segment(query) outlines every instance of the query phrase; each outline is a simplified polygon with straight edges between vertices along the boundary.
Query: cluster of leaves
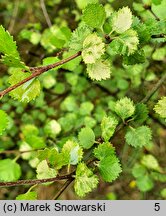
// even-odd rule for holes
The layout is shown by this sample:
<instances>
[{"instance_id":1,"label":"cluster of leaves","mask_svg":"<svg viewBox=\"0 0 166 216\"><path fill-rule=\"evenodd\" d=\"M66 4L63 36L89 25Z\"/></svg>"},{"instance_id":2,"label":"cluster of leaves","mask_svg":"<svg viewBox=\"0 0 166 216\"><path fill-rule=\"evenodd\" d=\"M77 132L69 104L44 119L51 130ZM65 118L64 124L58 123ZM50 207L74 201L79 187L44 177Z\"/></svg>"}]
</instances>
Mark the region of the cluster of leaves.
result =
<instances>
[{"instance_id":1,"label":"cluster of leaves","mask_svg":"<svg viewBox=\"0 0 166 216\"><path fill-rule=\"evenodd\" d=\"M76 193L80 196L84 196L94 188L96 188L98 183L98 177L93 172L85 163L86 150L91 149L93 145L96 145L94 131L89 127L82 128L78 134L78 138L74 137L64 142L61 147L56 146L52 148L47 147L43 138L39 134L39 130L33 125L25 125L22 129L22 141L19 143L20 151L30 151L22 154L22 158L29 161L30 166L36 169L36 177L39 179L56 177L59 171L66 165L70 171L70 166L78 165L76 169L75 183L74 186ZM117 178L122 171L120 163L114 148L109 142L115 131L118 125L118 116L124 121L129 120L137 125L139 121L145 121L147 117L147 109L145 105L139 104L135 107L134 103L129 98L125 97L116 102L114 108L114 115L110 116L104 116L101 122L101 136L104 142L99 144L93 149L95 165L98 169L100 174L104 181L111 182ZM137 147L148 145L151 140L151 130L146 126L141 126L134 129L130 127L125 136L127 144ZM5 176L2 171L1 180L11 181L19 179L21 174L21 168L19 164L9 159L5 159L0 161L2 164L1 169L5 170L9 160L13 165L10 170ZM57 136L61 131L61 125L55 120L51 120L44 126L44 131L48 136L53 137ZM3 128L5 130L7 118L6 115L2 110L2 116L5 122ZM45 150L40 150L35 152L31 150L44 149Z\"/></svg>"},{"instance_id":2,"label":"cluster of leaves","mask_svg":"<svg viewBox=\"0 0 166 216\"><path fill-rule=\"evenodd\" d=\"M22 160L26 160L33 169L37 179L54 178L65 171L74 178L74 188L77 195L82 197L96 188L99 182L98 172L104 182L111 182L118 178L122 170L122 165L118 157L116 150L111 143L113 137L116 133L120 124L126 125L124 136L126 144L137 149L150 146L152 139L152 130L145 124L148 117L148 107L142 103L134 103L129 97L125 97L130 82L133 87L139 87L142 77L147 81L155 80L155 75L151 69L150 63L148 63L146 57L151 56L154 61L162 61L165 57L165 47L160 47L153 52L153 48L147 43L165 43L165 38L156 39L156 36L165 34L166 24L165 20L158 20L151 18L141 10L145 19L144 23L137 17L133 15L129 7L124 7L114 12L109 3L104 6L95 1L76 1L78 8L83 9L78 28L72 31L65 22L59 28L56 23L42 33L40 25L29 26L20 33L20 38L26 39L35 45L39 44L50 54L59 49L68 48L62 55L63 59L71 56L77 52L82 52L80 56L71 61L49 71L38 78L34 78L10 92L12 98L22 102L22 106L19 106L19 102L13 102L16 112L21 115L23 124L18 132L15 128L12 133L13 138L17 134L21 136L17 142L21 155ZM12 86L32 75L29 69L21 60L13 37L0 25L0 40L5 41L0 44L0 51L3 55L2 62L8 66L10 75L7 82ZM162 174L163 170L152 155L144 155L139 164L134 165L133 175L136 179L137 187L143 192L151 190L156 180L165 181L165 175ZM16 159L0 159L0 181L15 181L21 178L22 168ZM12 126L12 120L14 113L9 116L2 110L0 110L0 135L7 133ZM94 90L88 82L88 78L83 76L84 72L93 80L93 84L112 93L120 89L119 100L109 96L102 95L98 98L98 90ZM60 111L50 108L43 97L46 97L45 91L51 94L60 96ZM156 104L154 109L161 117L165 118L165 96ZM16 199L36 199L38 194L30 189L24 194L19 195ZM43 59L43 66L60 61L59 57L48 57ZM28 107L27 101L33 106L32 117L23 112ZM158 7L162 5L152 1L152 10L158 15ZM58 71L65 71L64 78L67 84L62 81ZM33 118L44 126L39 129L34 124ZM2 109L9 111L11 107L5 104L5 97ZM117 55L122 61L122 65L116 66ZM139 4L134 3L134 7L138 12ZM5 150L5 146L1 145L0 149ZM9 164L11 169L7 172ZM39 93L42 86L43 92ZM148 75L144 72L148 70Z\"/></svg>"},{"instance_id":3,"label":"cluster of leaves","mask_svg":"<svg viewBox=\"0 0 166 216\"><path fill-rule=\"evenodd\" d=\"M150 24L145 22L143 25L138 18L133 16L131 11L128 7L124 7L113 13L107 18L105 9L102 5L97 3L95 4L88 4L84 10L83 9L82 21L77 29L71 34L70 30L66 25L59 28L55 25L50 28L45 30L40 41L41 45L49 51L69 45L70 50L63 55L64 58L69 56L78 51L82 51L81 56L87 67L87 73L92 80L104 80L110 78L112 61L113 57L118 54L123 56L124 64L128 65L130 64L145 63L145 54L142 48L144 44L150 41L152 35L161 34L165 33L165 23L161 21L156 21L152 20ZM13 39L5 29L1 25L0 29L0 33L2 40L6 40L6 43L1 43L0 51L5 55L2 58L2 62L8 66L17 68L17 72L15 71L12 73L9 79L9 83L13 85L30 76L30 72L24 73L21 72L22 69L28 69L23 62L21 62L19 54L17 50L16 44ZM10 93L13 98L23 102L28 102L38 96L40 91L40 82L36 79L32 79L32 80L24 84ZM80 62L82 58L73 61L73 65L69 64L70 65L65 64L62 68L68 69L72 71ZM153 27L154 31L148 31L155 24L157 28ZM56 63L57 59L51 59ZM67 44L68 40L70 44Z\"/></svg>"},{"instance_id":4,"label":"cluster of leaves","mask_svg":"<svg viewBox=\"0 0 166 216\"><path fill-rule=\"evenodd\" d=\"M165 175L163 170L160 166L157 159L152 155L150 154L146 154L148 155L144 155L141 159L140 162L135 164L132 170L132 173L136 180L136 184L140 191L145 192L147 192L153 189L154 187L154 182L157 181L162 182L162 183L166 182L166 175ZM165 191L161 190L161 194L162 193ZM164 199L164 196L163 197Z\"/></svg>"}]
</instances>

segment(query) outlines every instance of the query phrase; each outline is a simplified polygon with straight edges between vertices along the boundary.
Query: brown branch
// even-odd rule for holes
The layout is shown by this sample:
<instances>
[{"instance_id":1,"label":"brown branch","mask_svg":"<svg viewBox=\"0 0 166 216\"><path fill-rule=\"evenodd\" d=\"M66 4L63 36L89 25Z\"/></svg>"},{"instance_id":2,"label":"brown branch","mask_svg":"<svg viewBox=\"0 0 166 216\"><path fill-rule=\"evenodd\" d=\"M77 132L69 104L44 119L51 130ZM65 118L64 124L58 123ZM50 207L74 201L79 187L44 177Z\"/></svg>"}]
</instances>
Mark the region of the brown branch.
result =
<instances>
[{"instance_id":1,"label":"brown branch","mask_svg":"<svg viewBox=\"0 0 166 216\"><path fill-rule=\"evenodd\" d=\"M166 79L166 73L164 73L164 74L161 78L152 89L140 102L141 103L147 103L157 90L159 89Z\"/></svg>"},{"instance_id":2,"label":"brown branch","mask_svg":"<svg viewBox=\"0 0 166 216\"><path fill-rule=\"evenodd\" d=\"M68 179L57 193L52 199L53 200L57 200L59 197L72 182L73 182L74 178L70 178L72 179ZM89 165L93 162L95 162L97 159L93 157L93 158L87 161L86 164ZM76 174L75 173L75 171L74 171L72 175Z\"/></svg>"},{"instance_id":3,"label":"brown branch","mask_svg":"<svg viewBox=\"0 0 166 216\"><path fill-rule=\"evenodd\" d=\"M162 119L157 117L153 112L150 112L149 115L152 120L153 118L153 121L160 125L164 130L166 128L166 124L163 120L162 122Z\"/></svg>"},{"instance_id":4,"label":"brown branch","mask_svg":"<svg viewBox=\"0 0 166 216\"><path fill-rule=\"evenodd\" d=\"M52 199L53 200L57 200L59 197L64 191L72 182L74 179L75 178L71 179L68 179L57 193Z\"/></svg>"},{"instance_id":5,"label":"brown branch","mask_svg":"<svg viewBox=\"0 0 166 216\"><path fill-rule=\"evenodd\" d=\"M42 149L34 149L30 150L26 150L24 151L16 150L8 150L0 151L0 154L21 154L33 152L40 150L44 150Z\"/></svg>"},{"instance_id":6,"label":"brown branch","mask_svg":"<svg viewBox=\"0 0 166 216\"><path fill-rule=\"evenodd\" d=\"M14 186L27 185L32 185L45 183L58 181L67 179L70 180L68 179L72 180L71 179L73 180L74 179L73 174L74 174L73 172L67 175L54 177L52 178L41 179L25 180L21 180L9 182L0 182L0 187L10 187Z\"/></svg>"},{"instance_id":7,"label":"brown branch","mask_svg":"<svg viewBox=\"0 0 166 216\"><path fill-rule=\"evenodd\" d=\"M166 36L165 34L160 34L156 35L152 35L151 38L157 39L158 38L165 38Z\"/></svg>"},{"instance_id":8,"label":"brown branch","mask_svg":"<svg viewBox=\"0 0 166 216\"><path fill-rule=\"evenodd\" d=\"M153 12L151 6L149 5L144 5L144 9L147 10L149 10L153 16L154 16L157 21L160 21L159 17Z\"/></svg>"},{"instance_id":9,"label":"brown branch","mask_svg":"<svg viewBox=\"0 0 166 216\"><path fill-rule=\"evenodd\" d=\"M64 64L76 58L81 55L81 52L77 52L77 53L67 58L55 63L45 66L38 67L34 67L30 68L30 71L33 72L31 75L18 83L0 92L0 98L1 98L5 95L22 85L27 82L37 77L47 71L54 68Z\"/></svg>"}]
</instances>

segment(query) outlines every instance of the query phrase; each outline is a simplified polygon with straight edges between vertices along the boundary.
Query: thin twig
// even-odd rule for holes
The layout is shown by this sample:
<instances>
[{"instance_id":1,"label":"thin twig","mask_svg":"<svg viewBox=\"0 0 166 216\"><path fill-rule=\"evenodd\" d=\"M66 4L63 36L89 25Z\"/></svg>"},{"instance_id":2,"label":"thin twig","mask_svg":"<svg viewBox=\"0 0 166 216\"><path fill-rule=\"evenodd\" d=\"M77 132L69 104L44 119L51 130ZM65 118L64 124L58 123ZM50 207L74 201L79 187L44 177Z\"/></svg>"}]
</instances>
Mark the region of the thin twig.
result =
<instances>
[{"instance_id":1,"label":"thin twig","mask_svg":"<svg viewBox=\"0 0 166 216\"><path fill-rule=\"evenodd\" d=\"M19 150L8 150L0 151L0 154L21 154L28 153L40 150L44 150L42 149L32 149L30 150L21 151Z\"/></svg>"},{"instance_id":2,"label":"thin twig","mask_svg":"<svg viewBox=\"0 0 166 216\"><path fill-rule=\"evenodd\" d=\"M57 193L52 199L53 200L57 200L59 197L72 182L73 182L74 178L70 178L72 179L68 179ZM88 160L86 164L89 165L91 165L89 164L97 160L96 158L92 158L91 160ZM75 173L75 170L72 175L72 177Z\"/></svg>"},{"instance_id":3,"label":"thin twig","mask_svg":"<svg viewBox=\"0 0 166 216\"><path fill-rule=\"evenodd\" d=\"M154 122L158 123L161 127L165 129L166 125L166 122L162 121L162 119L161 119L156 116L155 116L153 112L150 112L149 114L150 118L152 118Z\"/></svg>"},{"instance_id":4,"label":"thin twig","mask_svg":"<svg viewBox=\"0 0 166 216\"><path fill-rule=\"evenodd\" d=\"M52 178L41 179L25 180L21 180L9 182L0 182L0 187L10 187L14 186L27 185L32 185L45 183L58 181L68 179L68 180L71 179L69 180L73 179L73 172L67 175L54 177Z\"/></svg>"},{"instance_id":5,"label":"thin twig","mask_svg":"<svg viewBox=\"0 0 166 216\"><path fill-rule=\"evenodd\" d=\"M40 3L43 13L44 16L48 26L51 27L52 25L52 24L47 11L44 0L40 0Z\"/></svg>"},{"instance_id":6,"label":"thin twig","mask_svg":"<svg viewBox=\"0 0 166 216\"><path fill-rule=\"evenodd\" d=\"M160 21L159 17L153 12L151 6L149 5L144 5L144 9L147 10L149 10L153 16L154 16L157 21Z\"/></svg>"},{"instance_id":7,"label":"thin twig","mask_svg":"<svg viewBox=\"0 0 166 216\"><path fill-rule=\"evenodd\" d=\"M14 5L13 13L10 21L8 29L11 34L12 32L16 21L17 13L18 15L18 10L20 2L21 1L17 0Z\"/></svg>"},{"instance_id":8,"label":"thin twig","mask_svg":"<svg viewBox=\"0 0 166 216\"><path fill-rule=\"evenodd\" d=\"M72 182L74 179L75 178L71 179L68 179L57 193L52 199L53 200L57 200L59 197L64 191Z\"/></svg>"},{"instance_id":9,"label":"thin twig","mask_svg":"<svg viewBox=\"0 0 166 216\"><path fill-rule=\"evenodd\" d=\"M47 71L54 68L64 64L76 58L81 55L81 52L77 52L77 53L67 58L60 61L46 66L36 67L30 68L30 71L33 72L35 72L31 74L31 75L18 83L0 92L0 98L1 98L5 95L22 85L27 82L37 77Z\"/></svg>"},{"instance_id":10,"label":"thin twig","mask_svg":"<svg viewBox=\"0 0 166 216\"><path fill-rule=\"evenodd\" d=\"M152 89L140 102L141 103L147 103L157 90L159 89L166 79L166 73L164 73L164 75L162 77Z\"/></svg>"}]
</instances>

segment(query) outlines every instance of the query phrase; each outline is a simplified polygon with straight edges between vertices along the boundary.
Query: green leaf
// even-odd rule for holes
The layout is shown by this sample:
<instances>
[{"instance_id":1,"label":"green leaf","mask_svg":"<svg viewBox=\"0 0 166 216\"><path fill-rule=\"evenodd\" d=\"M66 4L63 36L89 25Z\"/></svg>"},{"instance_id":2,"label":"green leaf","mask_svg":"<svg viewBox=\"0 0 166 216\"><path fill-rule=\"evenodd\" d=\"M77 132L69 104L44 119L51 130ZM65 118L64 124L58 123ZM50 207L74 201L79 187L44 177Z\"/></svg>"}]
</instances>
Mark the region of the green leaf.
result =
<instances>
[{"instance_id":1,"label":"green leaf","mask_svg":"<svg viewBox=\"0 0 166 216\"><path fill-rule=\"evenodd\" d=\"M121 165L119 162L119 159L114 155L110 156L106 156L108 157L102 159L99 163L98 165L99 171L102 177L105 182L111 182L115 180L119 175L122 172Z\"/></svg>"},{"instance_id":2,"label":"green leaf","mask_svg":"<svg viewBox=\"0 0 166 216\"><path fill-rule=\"evenodd\" d=\"M70 162L70 158L71 158L69 153L65 154L64 152L62 153L56 154L56 156L54 165L57 170L61 169L62 167L68 165L68 169L70 167L70 163L68 162ZM77 159L77 154L78 155L76 151L76 154L73 156L76 156L75 159Z\"/></svg>"},{"instance_id":3,"label":"green leaf","mask_svg":"<svg viewBox=\"0 0 166 216\"><path fill-rule=\"evenodd\" d=\"M39 163L39 159L38 158L33 156L29 161L29 165L33 168L36 168L37 167Z\"/></svg>"},{"instance_id":4,"label":"green leaf","mask_svg":"<svg viewBox=\"0 0 166 216\"><path fill-rule=\"evenodd\" d=\"M83 43L83 47L82 56L85 63L90 63L90 64L94 63L104 54L105 50L105 44L103 43L101 38L96 35L96 33L94 33L89 35L85 38L85 39Z\"/></svg>"},{"instance_id":5,"label":"green leaf","mask_svg":"<svg viewBox=\"0 0 166 216\"><path fill-rule=\"evenodd\" d=\"M64 83L60 83L60 82L56 84L54 90L55 93L58 94L63 94L65 91L65 84Z\"/></svg>"},{"instance_id":6,"label":"green leaf","mask_svg":"<svg viewBox=\"0 0 166 216\"><path fill-rule=\"evenodd\" d=\"M41 34L38 32L32 32L30 36L30 39L29 39L32 44L35 45L39 44L39 43L41 39Z\"/></svg>"},{"instance_id":7,"label":"green leaf","mask_svg":"<svg viewBox=\"0 0 166 216\"><path fill-rule=\"evenodd\" d=\"M15 89L9 93L11 97L18 100L22 102L28 102L36 98L40 93L40 83L38 79L33 79L25 83L19 87ZM9 78L9 80L8 80L11 85L14 85L26 78L30 76L32 74L28 72L25 73L18 69L18 71L13 72L11 76Z\"/></svg>"},{"instance_id":8,"label":"green leaf","mask_svg":"<svg viewBox=\"0 0 166 216\"><path fill-rule=\"evenodd\" d=\"M147 171L145 167L143 165L139 164L135 164L133 168L132 169L132 175L136 178L142 178L146 175Z\"/></svg>"},{"instance_id":9,"label":"green leaf","mask_svg":"<svg viewBox=\"0 0 166 216\"><path fill-rule=\"evenodd\" d=\"M94 109L94 107L93 103L92 103L88 101L81 103L80 110L79 108L79 113L82 115L90 115L92 110Z\"/></svg>"},{"instance_id":10,"label":"green leaf","mask_svg":"<svg viewBox=\"0 0 166 216\"><path fill-rule=\"evenodd\" d=\"M78 82L79 77L78 76L77 74L69 73L65 73L65 76L67 81L71 86L76 87Z\"/></svg>"},{"instance_id":11,"label":"green leaf","mask_svg":"<svg viewBox=\"0 0 166 216\"><path fill-rule=\"evenodd\" d=\"M134 53L137 49L137 47L139 43L139 41L138 37L137 32L131 29L128 30L123 33L118 37L117 37L111 42L109 46L112 51L111 51L114 55L117 54L127 55L128 56Z\"/></svg>"},{"instance_id":12,"label":"green leaf","mask_svg":"<svg viewBox=\"0 0 166 216\"><path fill-rule=\"evenodd\" d=\"M91 28L85 25L80 25L72 34L71 38L69 42L69 47L71 50L75 50L77 52L82 50L83 48L83 42L88 35L92 32Z\"/></svg>"},{"instance_id":13,"label":"green leaf","mask_svg":"<svg viewBox=\"0 0 166 216\"><path fill-rule=\"evenodd\" d=\"M162 97L155 106L154 108L155 112L159 114L162 118L166 118L166 97Z\"/></svg>"},{"instance_id":14,"label":"green leaf","mask_svg":"<svg viewBox=\"0 0 166 216\"><path fill-rule=\"evenodd\" d=\"M109 116L107 117L105 116L102 120L101 124L102 136L103 137L105 141L109 141L110 137L111 138L115 131L116 127L118 124L118 122L116 118L114 117Z\"/></svg>"},{"instance_id":15,"label":"green leaf","mask_svg":"<svg viewBox=\"0 0 166 216\"><path fill-rule=\"evenodd\" d=\"M62 68L70 71L74 71L78 66L80 63L82 59L81 56L78 57L62 65ZM67 52L64 52L63 55L63 59L65 59L73 55L74 53L75 55L75 51L71 50Z\"/></svg>"},{"instance_id":16,"label":"green leaf","mask_svg":"<svg viewBox=\"0 0 166 216\"><path fill-rule=\"evenodd\" d=\"M106 200L117 200L118 199L116 193L114 192L110 192L106 194ZM115 0L113 0L113 1L114 1Z\"/></svg>"},{"instance_id":17,"label":"green leaf","mask_svg":"<svg viewBox=\"0 0 166 216\"><path fill-rule=\"evenodd\" d=\"M152 155L148 154L149 155L144 155L141 160L141 163L146 167L149 169L159 171L161 171L161 168L156 158Z\"/></svg>"},{"instance_id":18,"label":"green leaf","mask_svg":"<svg viewBox=\"0 0 166 216\"><path fill-rule=\"evenodd\" d=\"M71 36L71 30L66 26L59 27L58 25L53 25L49 28L45 29L42 35L40 42L42 46L50 52L54 51L56 48L60 48L61 50L65 44L65 43L69 41Z\"/></svg>"},{"instance_id":19,"label":"green leaf","mask_svg":"<svg viewBox=\"0 0 166 216\"><path fill-rule=\"evenodd\" d=\"M71 130L72 128L73 130L74 125L72 124L75 124L77 120L77 115L74 113L68 113L63 117L61 117L58 121L60 124L62 128L62 130L66 132Z\"/></svg>"},{"instance_id":20,"label":"green leaf","mask_svg":"<svg viewBox=\"0 0 166 216\"><path fill-rule=\"evenodd\" d=\"M29 192L22 194L18 195L16 198L16 200L37 200L37 194L34 190L33 192Z\"/></svg>"},{"instance_id":21,"label":"green leaf","mask_svg":"<svg viewBox=\"0 0 166 216\"><path fill-rule=\"evenodd\" d=\"M35 135L30 134L25 137L25 141L34 149L38 149L43 148L46 146L43 138Z\"/></svg>"},{"instance_id":22,"label":"green leaf","mask_svg":"<svg viewBox=\"0 0 166 216\"><path fill-rule=\"evenodd\" d=\"M164 20L156 21L158 20L153 19L150 19L146 20L145 24L146 24L148 31L149 29L150 34L156 36L154 35L159 35L164 33L165 35L166 31L166 21ZM159 42L162 42L162 39L164 43L165 39L166 38L159 38ZM151 37L154 39L152 40L158 42L156 38L155 40L155 37Z\"/></svg>"},{"instance_id":23,"label":"green leaf","mask_svg":"<svg viewBox=\"0 0 166 216\"><path fill-rule=\"evenodd\" d=\"M126 97L125 97L121 99L116 102L115 107L115 111L117 114L119 116L124 120L130 117L134 114L135 108L134 104L132 100Z\"/></svg>"},{"instance_id":24,"label":"green leaf","mask_svg":"<svg viewBox=\"0 0 166 216\"><path fill-rule=\"evenodd\" d=\"M123 54L127 53L127 57L128 56L134 53L137 49L137 45L139 44L139 40L138 37L137 32L131 29L129 31L128 29L125 33L121 34L119 38L123 44L122 54Z\"/></svg>"},{"instance_id":25,"label":"green leaf","mask_svg":"<svg viewBox=\"0 0 166 216\"><path fill-rule=\"evenodd\" d=\"M95 148L93 152L94 152L94 155L97 159L102 160L110 156L114 156L115 154L115 150L113 146L108 142L104 142L106 143L99 144L97 148Z\"/></svg>"},{"instance_id":26,"label":"green leaf","mask_svg":"<svg viewBox=\"0 0 166 216\"><path fill-rule=\"evenodd\" d=\"M153 54L152 56L153 60L160 61L164 60L164 59L166 56L166 47L163 47L156 49Z\"/></svg>"},{"instance_id":27,"label":"green leaf","mask_svg":"<svg viewBox=\"0 0 166 216\"><path fill-rule=\"evenodd\" d=\"M85 163L79 163L76 170L76 175L74 184L74 188L77 195L81 197L85 196L86 194L90 192L95 188L97 187L98 181L98 177L87 167Z\"/></svg>"},{"instance_id":28,"label":"green leaf","mask_svg":"<svg viewBox=\"0 0 166 216\"><path fill-rule=\"evenodd\" d=\"M127 7L123 7L122 9L118 9L120 10L113 15L112 23L112 27L113 31L116 31L118 33L122 33L129 29L131 27L132 21L132 15L131 10Z\"/></svg>"},{"instance_id":29,"label":"green leaf","mask_svg":"<svg viewBox=\"0 0 166 216\"><path fill-rule=\"evenodd\" d=\"M68 165L68 162L70 158L70 156L68 156L68 152L66 155L65 152L61 153L58 152L57 148L46 148L43 150L39 150L38 153L37 157L39 160L40 161L46 160L49 164L57 169L57 170L62 168L62 166Z\"/></svg>"},{"instance_id":30,"label":"green leaf","mask_svg":"<svg viewBox=\"0 0 166 216\"><path fill-rule=\"evenodd\" d=\"M51 149L47 148L46 148L42 150L38 150L38 155L37 156L40 161L47 160L48 160ZM58 153L58 152L57 151L57 153ZM56 154L56 153L55 152L55 154Z\"/></svg>"},{"instance_id":31,"label":"green leaf","mask_svg":"<svg viewBox=\"0 0 166 216\"><path fill-rule=\"evenodd\" d=\"M135 113L133 118L135 123L141 124L145 122L148 117L148 110L147 105L146 105L142 103L138 103L137 105L136 103L135 109Z\"/></svg>"},{"instance_id":32,"label":"green leaf","mask_svg":"<svg viewBox=\"0 0 166 216\"><path fill-rule=\"evenodd\" d=\"M13 160L9 159L3 159L5 160L0 160L0 181L15 181L19 179L21 175L21 170L20 165Z\"/></svg>"},{"instance_id":33,"label":"green leaf","mask_svg":"<svg viewBox=\"0 0 166 216\"><path fill-rule=\"evenodd\" d=\"M115 150L113 146L108 142L101 144L99 144L97 148L94 149L94 156L98 159L100 160L97 166L98 166L100 173L104 181L109 182L111 182L117 178L122 171L121 166L118 159L115 154Z\"/></svg>"},{"instance_id":34,"label":"green leaf","mask_svg":"<svg viewBox=\"0 0 166 216\"><path fill-rule=\"evenodd\" d=\"M145 192L150 191L154 186L153 180L148 176L150 175L144 175L144 177L139 178L136 180L136 184L140 191Z\"/></svg>"},{"instance_id":35,"label":"green leaf","mask_svg":"<svg viewBox=\"0 0 166 216\"><path fill-rule=\"evenodd\" d=\"M65 98L63 102L62 101L61 106L62 110L71 111L69 112L73 111L76 111L78 108L78 106L76 102L76 98L72 95L69 95L69 96Z\"/></svg>"},{"instance_id":36,"label":"green leaf","mask_svg":"<svg viewBox=\"0 0 166 216\"><path fill-rule=\"evenodd\" d=\"M96 118L89 117L91 116L86 116L84 119L84 125L87 127L93 128L96 124L97 123L95 119Z\"/></svg>"},{"instance_id":37,"label":"green leaf","mask_svg":"<svg viewBox=\"0 0 166 216\"><path fill-rule=\"evenodd\" d=\"M166 174L153 171L151 173L151 177L156 181L157 181L161 182L166 183Z\"/></svg>"},{"instance_id":38,"label":"green leaf","mask_svg":"<svg viewBox=\"0 0 166 216\"><path fill-rule=\"evenodd\" d=\"M35 125L31 124L26 124L28 125L23 125L21 128L21 130L23 134L25 137L31 134L32 135L36 135L36 137L39 133L39 130L38 129Z\"/></svg>"},{"instance_id":39,"label":"green leaf","mask_svg":"<svg viewBox=\"0 0 166 216\"><path fill-rule=\"evenodd\" d=\"M16 43L13 39L13 38L9 33L7 30L6 32L4 28L1 24L0 29L0 52L1 52L5 55L3 56L2 57L2 62L7 65L11 67L18 67L22 68L27 69L27 68L24 63L20 61L20 57L18 52L17 49Z\"/></svg>"},{"instance_id":40,"label":"green leaf","mask_svg":"<svg viewBox=\"0 0 166 216\"><path fill-rule=\"evenodd\" d=\"M95 135L92 129L88 127L84 127L86 128L82 128L78 135L78 137L80 144L84 149L88 149L92 147L95 141Z\"/></svg>"},{"instance_id":41,"label":"green leaf","mask_svg":"<svg viewBox=\"0 0 166 216\"><path fill-rule=\"evenodd\" d=\"M111 70L110 68L111 66L110 62L107 60L103 60L102 59L98 60L95 64L88 64L87 67L87 72L89 76L92 80L96 80L99 81L104 80L110 78Z\"/></svg>"},{"instance_id":42,"label":"green leaf","mask_svg":"<svg viewBox=\"0 0 166 216\"><path fill-rule=\"evenodd\" d=\"M136 21L135 23L133 22L132 28L137 32L140 43L143 43L144 44L150 41L151 39L151 31L150 33L149 28L145 23L141 23L139 19L136 17L134 17L135 21Z\"/></svg>"},{"instance_id":43,"label":"green leaf","mask_svg":"<svg viewBox=\"0 0 166 216\"><path fill-rule=\"evenodd\" d=\"M49 167L46 160L44 160L42 161L38 164L36 172L37 172L37 179L51 178L56 177L57 173L57 172L56 170Z\"/></svg>"},{"instance_id":44,"label":"green leaf","mask_svg":"<svg viewBox=\"0 0 166 216\"><path fill-rule=\"evenodd\" d=\"M56 82L56 81L53 75L49 74L44 74L42 81L43 87L47 89L49 89L55 86Z\"/></svg>"},{"instance_id":45,"label":"green leaf","mask_svg":"<svg viewBox=\"0 0 166 216\"><path fill-rule=\"evenodd\" d=\"M134 2L133 5L134 10L140 13L143 12L145 12L145 9L143 4L142 3L138 3Z\"/></svg>"},{"instance_id":46,"label":"green leaf","mask_svg":"<svg viewBox=\"0 0 166 216\"><path fill-rule=\"evenodd\" d=\"M103 24L105 20L106 16L105 10L103 6L100 4L88 4L84 10L83 12L83 16L82 18L85 23L89 26L95 28L100 28Z\"/></svg>"},{"instance_id":47,"label":"green leaf","mask_svg":"<svg viewBox=\"0 0 166 216\"><path fill-rule=\"evenodd\" d=\"M37 158L41 161L45 160L49 161L49 164L53 166L55 166L55 164L57 160L58 157L59 159L59 153L56 148L46 148L43 150L39 150L38 153Z\"/></svg>"},{"instance_id":48,"label":"green leaf","mask_svg":"<svg viewBox=\"0 0 166 216\"><path fill-rule=\"evenodd\" d=\"M121 90L127 90L129 87L129 82L125 79L121 78L123 79L119 78L117 81L117 87Z\"/></svg>"},{"instance_id":49,"label":"green leaf","mask_svg":"<svg viewBox=\"0 0 166 216\"><path fill-rule=\"evenodd\" d=\"M45 126L44 125L44 130L45 134L46 134L51 137L55 138L61 131L61 127L59 123L55 120L50 120L52 121L47 122Z\"/></svg>"},{"instance_id":50,"label":"green leaf","mask_svg":"<svg viewBox=\"0 0 166 216\"><path fill-rule=\"evenodd\" d=\"M127 65L131 65L140 64L144 63L145 61L146 60L144 51L141 49L139 50L137 50L132 54L128 56L129 55L124 55L123 58L123 63Z\"/></svg>"},{"instance_id":51,"label":"green leaf","mask_svg":"<svg viewBox=\"0 0 166 216\"><path fill-rule=\"evenodd\" d=\"M156 5L157 5L161 4L162 0L152 0L152 3Z\"/></svg>"},{"instance_id":52,"label":"green leaf","mask_svg":"<svg viewBox=\"0 0 166 216\"><path fill-rule=\"evenodd\" d=\"M166 19L166 15L165 11L166 5L166 1L164 0L161 2L161 4L156 5L158 4L152 4L152 10L153 12L159 19L164 20Z\"/></svg>"},{"instance_id":53,"label":"green leaf","mask_svg":"<svg viewBox=\"0 0 166 216\"><path fill-rule=\"evenodd\" d=\"M70 165L68 164L75 165L79 163L77 162L80 162L83 156L83 151L81 147L80 147L78 143L74 142L75 141L68 140L63 146L62 151L63 157L64 155L64 159L66 162L66 166L67 164Z\"/></svg>"},{"instance_id":54,"label":"green leaf","mask_svg":"<svg viewBox=\"0 0 166 216\"><path fill-rule=\"evenodd\" d=\"M2 110L0 110L0 134L1 136L3 132L8 126L9 122L8 115Z\"/></svg>"},{"instance_id":55,"label":"green leaf","mask_svg":"<svg viewBox=\"0 0 166 216\"><path fill-rule=\"evenodd\" d=\"M11 55L5 54L7 55L2 56L1 62L9 67L21 68L24 69L28 70L28 68L29 67L25 66L24 62L23 62L17 57Z\"/></svg>"},{"instance_id":56,"label":"green leaf","mask_svg":"<svg viewBox=\"0 0 166 216\"><path fill-rule=\"evenodd\" d=\"M88 4L97 3L98 3L98 0L83 0L85 1L80 0L76 0L76 2L77 6L81 9L84 9Z\"/></svg>"},{"instance_id":57,"label":"green leaf","mask_svg":"<svg viewBox=\"0 0 166 216\"><path fill-rule=\"evenodd\" d=\"M0 53L1 51L4 55L8 54L6 55L11 55L16 57L19 58L19 54L17 50L16 42L13 39L13 38L8 31L6 31L4 27L1 24L0 29Z\"/></svg>"},{"instance_id":58,"label":"green leaf","mask_svg":"<svg viewBox=\"0 0 166 216\"><path fill-rule=\"evenodd\" d=\"M166 199L166 188L165 188L161 190L160 193L161 197L164 199Z\"/></svg>"},{"instance_id":59,"label":"green leaf","mask_svg":"<svg viewBox=\"0 0 166 216\"><path fill-rule=\"evenodd\" d=\"M32 159L33 155L34 157L34 152L32 151L32 147L27 143L24 141L22 142L21 142L19 150L22 151L28 151L26 152L21 154L21 158L25 160L29 160Z\"/></svg>"},{"instance_id":60,"label":"green leaf","mask_svg":"<svg viewBox=\"0 0 166 216\"><path fill-rule=\"evenodd\" d=\"M126 142L130 145L134 147L142 147L148 145L152 138L152 137L151 133L152 135L151 129L146 126L141 126L135 129L136 128L129 128L129 129L126 134L125 136Z\"/></svg>"}]
</instances>

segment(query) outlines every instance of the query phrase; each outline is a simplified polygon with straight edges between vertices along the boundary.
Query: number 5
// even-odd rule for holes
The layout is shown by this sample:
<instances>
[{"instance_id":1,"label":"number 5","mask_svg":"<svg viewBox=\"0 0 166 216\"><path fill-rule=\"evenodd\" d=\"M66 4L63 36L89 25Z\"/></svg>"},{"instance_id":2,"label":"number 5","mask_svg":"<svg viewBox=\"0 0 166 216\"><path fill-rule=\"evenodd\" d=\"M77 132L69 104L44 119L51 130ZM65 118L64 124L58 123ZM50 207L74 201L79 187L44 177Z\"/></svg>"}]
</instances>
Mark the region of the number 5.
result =
<instances>
[{"instance_id":1,"label":"number 5","mask_svg":"<svg viewBox=\"0 0 166 216\"><path fill-rule=\"evenodd\" d=\"M155 203L154 209L155 211L159 211L160 209L160 203Z\"/></svg>"}]
</instances>

